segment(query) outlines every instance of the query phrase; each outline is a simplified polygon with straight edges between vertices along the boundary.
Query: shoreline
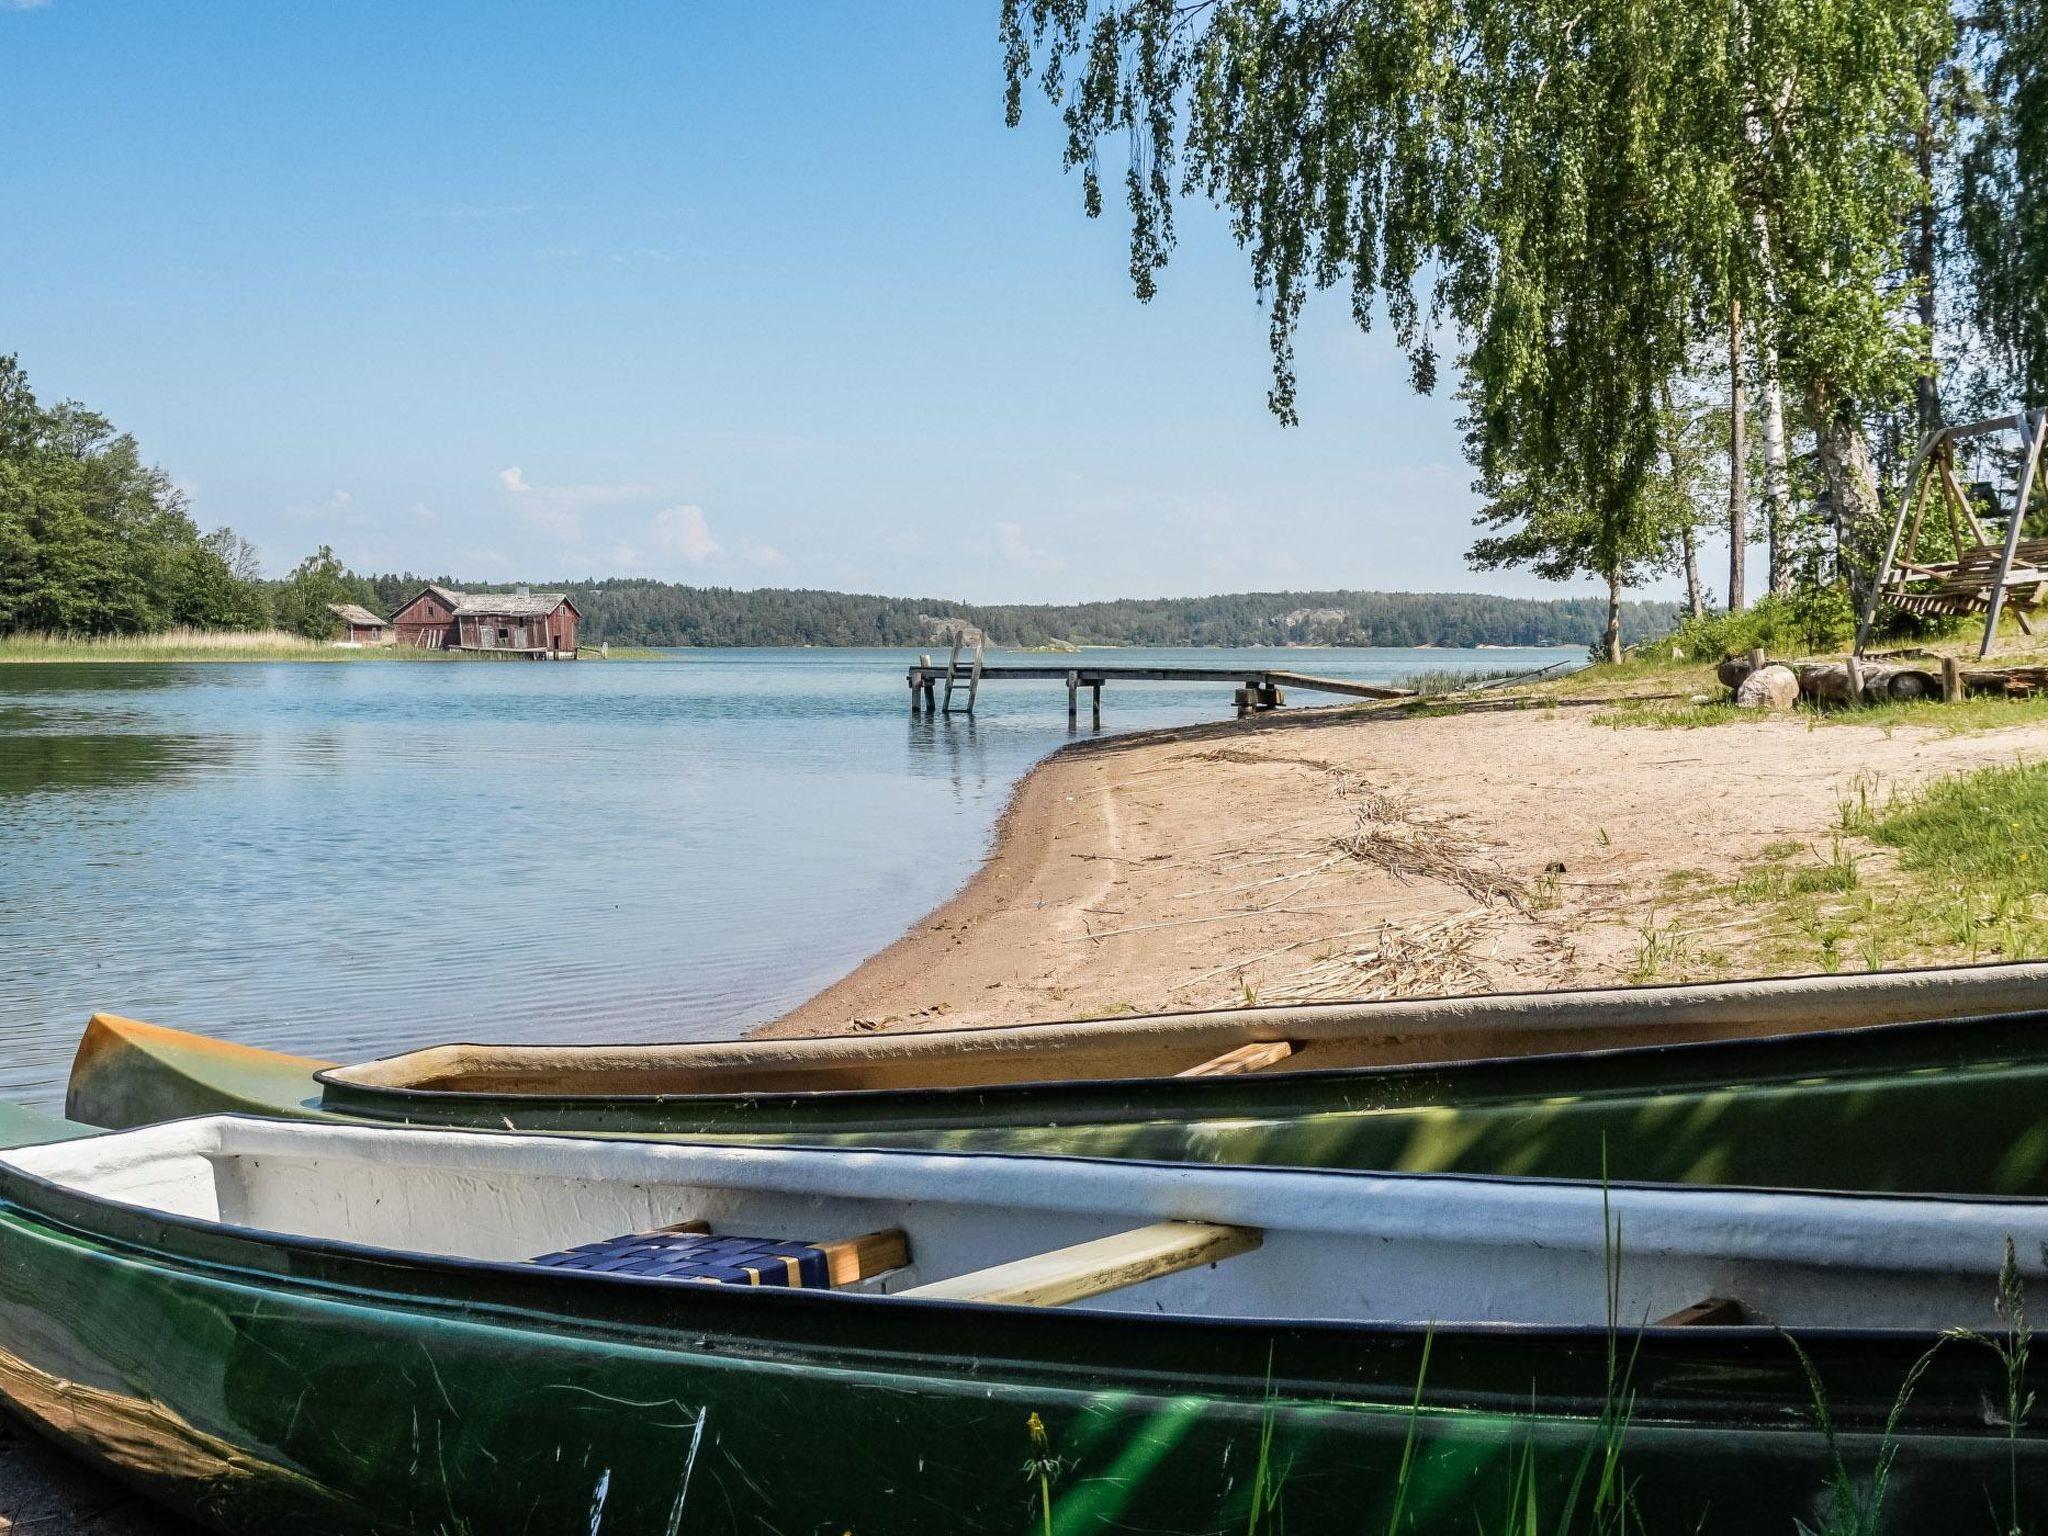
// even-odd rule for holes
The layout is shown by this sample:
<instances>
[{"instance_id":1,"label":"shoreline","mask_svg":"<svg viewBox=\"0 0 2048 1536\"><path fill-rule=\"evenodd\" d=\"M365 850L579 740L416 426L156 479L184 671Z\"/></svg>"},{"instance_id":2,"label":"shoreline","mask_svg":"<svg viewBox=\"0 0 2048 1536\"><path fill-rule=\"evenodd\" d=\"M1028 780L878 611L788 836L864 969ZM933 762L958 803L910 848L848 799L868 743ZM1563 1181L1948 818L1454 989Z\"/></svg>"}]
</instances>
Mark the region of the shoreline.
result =
<instances>
[{"instance_id":1,"label":"shoreline","mask_svg":"<svg viewBox=\"0 0 2048 1536\"><path fill-rule=\"evenodd\" d=\"M1798 869L1840 857L1842 806L1973 768L2048 754L2048 726L2024 720L1967 735L1924 725L1810 724L1783 718L1686 731L1618 727L1603 717L1613 699L1558 699L1449 713L1333 708L1103 737L1065 746L1035 765L1013 789L981 864L955 894L845 976L747 1035L757 1037L969 1027L1270 1003L1532 989L1866 968L1860 958L1798 948L1772 928L1782 915L1729 894L1774 858ZM1856 851L1868 890L1899 878L1886 849ZM1943 956L1892 953L1885 966L1939 961Z\"/></svg>"},{"instance_id":2,"label":"shoreline","mask_svg":"<svg viewBox=\"0 0 2048 1536\"><path fill-rule=\"evenodd\" d=\"M1049 870L1054 858L1067 788L1057 769L1119 737L1064 744L1034 764L1016 782L994 824L983 857L960 889L846 974L779 1017L746 1030L745 1038L836 1033L860 1026L905 993L930 966L935 949L960 946L983 920L1002 915L1015 893ZM932 1028L952 1026L950 1004L941 1012L914 1010ZM896 1027L915 1027L905 1020Z\"/></svg>"}]
</instances>

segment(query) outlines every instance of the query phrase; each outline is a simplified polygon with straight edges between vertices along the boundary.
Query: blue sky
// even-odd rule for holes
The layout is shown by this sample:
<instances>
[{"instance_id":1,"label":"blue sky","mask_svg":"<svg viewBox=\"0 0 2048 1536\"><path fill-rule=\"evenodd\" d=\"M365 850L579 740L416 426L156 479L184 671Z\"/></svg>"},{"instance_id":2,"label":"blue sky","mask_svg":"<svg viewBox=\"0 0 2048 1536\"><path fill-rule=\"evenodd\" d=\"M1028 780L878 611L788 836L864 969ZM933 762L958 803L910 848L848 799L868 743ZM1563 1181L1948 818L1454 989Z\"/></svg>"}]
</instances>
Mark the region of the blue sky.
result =
<instances>
[{"instance_id":1,"label":"blue sky","mask_svg":"<svg viewBox=\"0 0 2048 1536\"><path fill-rule=\"evenodd\" d=\"M1082 217L1078 182L1060 172L1058 121L1041 101L1017 132L1003 127L994 0L934 4L508 3L206 4L164 0L0 0L1 170L10 211L0 247L0 351L17 351L41 394L75 396L110 414L189 489L199 521L248 533L277 571L323 541L359 568L433 570L486 580L628 574L740 586L798 585L996 600L1058 600L1291 586L1560 591L1523 575L1466 571L1472 500L1449 399L1417 399L1387 338L1354 331L1341 294L1311 304L1300 349L1302 427L1284 429L1267 414L1264 319L1219 215L1192 207L1160 298L1142 307L1129 294L1121 223Z\"/></svg>"}]
</instances>

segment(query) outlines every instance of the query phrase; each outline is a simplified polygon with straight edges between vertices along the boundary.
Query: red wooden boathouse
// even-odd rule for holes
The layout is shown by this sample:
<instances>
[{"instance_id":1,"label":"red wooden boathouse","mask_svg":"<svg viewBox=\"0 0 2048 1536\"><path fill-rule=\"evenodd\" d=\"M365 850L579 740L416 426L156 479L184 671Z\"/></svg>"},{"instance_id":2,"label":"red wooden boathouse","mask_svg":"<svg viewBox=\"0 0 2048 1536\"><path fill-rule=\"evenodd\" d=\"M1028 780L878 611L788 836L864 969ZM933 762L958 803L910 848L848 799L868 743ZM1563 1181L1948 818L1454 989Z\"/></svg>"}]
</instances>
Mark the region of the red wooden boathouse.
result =
<instances>
[{"instance_id":1,"label":"red wooden boathouse","mask_svg":"<svg viewBox=\"0 0 2048 1536\"><path fill-rule=\"evenodd\" d=\"M456 649L518 654L536 658L574 658L577 649L580 612L565 593L533 593L523 588L509 593L471 593L435 584L426 587L399 608L392 621L399 644L431 649Z\"/></svg>"}]
</instances>

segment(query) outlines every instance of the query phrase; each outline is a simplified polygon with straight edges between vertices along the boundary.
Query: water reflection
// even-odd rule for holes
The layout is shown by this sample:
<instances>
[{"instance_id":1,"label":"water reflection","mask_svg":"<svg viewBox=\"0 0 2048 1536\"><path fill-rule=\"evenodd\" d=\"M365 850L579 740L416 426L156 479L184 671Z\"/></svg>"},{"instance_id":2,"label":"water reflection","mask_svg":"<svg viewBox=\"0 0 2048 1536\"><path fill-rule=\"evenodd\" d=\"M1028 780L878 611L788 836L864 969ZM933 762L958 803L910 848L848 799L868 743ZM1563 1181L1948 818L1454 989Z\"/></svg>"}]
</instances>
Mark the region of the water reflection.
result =
<instances>
[{"instance_id":1,"label":"water reflection","mask_svg":"<svg viewBox=\"0 0 2048 1536\"><path fill-rule=\"evenodd\" d=\"M0 797L136 787L222 767L232 755L230 744L204 737L143 734L42 733L22 730L0 717Z\"/></svg>"}]
</instances>

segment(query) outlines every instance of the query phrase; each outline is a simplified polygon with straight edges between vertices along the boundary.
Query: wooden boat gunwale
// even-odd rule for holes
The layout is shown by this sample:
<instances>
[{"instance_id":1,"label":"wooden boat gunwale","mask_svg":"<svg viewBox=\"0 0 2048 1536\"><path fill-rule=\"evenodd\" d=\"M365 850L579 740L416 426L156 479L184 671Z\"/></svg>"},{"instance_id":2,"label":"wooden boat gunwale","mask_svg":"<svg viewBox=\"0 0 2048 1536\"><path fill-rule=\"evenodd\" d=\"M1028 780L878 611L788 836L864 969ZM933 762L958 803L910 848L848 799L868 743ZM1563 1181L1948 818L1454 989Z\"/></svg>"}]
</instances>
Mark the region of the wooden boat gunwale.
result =
<instances>
[{"instance_id":1,"label":"wooden boat gunwale","mask_svg":"<svg viewBox=\"0 0 2048 1536\"><path fill-rule=\"evenodd\" d=\"M1715 1039L1588 1047L1580 1050L1356 1067L1297 1068L1209 1077L1096 1077L914 1087L736 1091L727 1093L513 1093L399 1086L369 1088L341 1079L333 1067L310 1074L326 1090L318 1107L340 1115L377 1119L376 1104L474 1108L480 1114L539 1105L660 1109L733 1107L759 1111L923 1101L942 1106L962 1102L1029 1105L1047 1099L1111 1100L1104 1108L1120 1108L1139 1102L1175 1114L1184 1101L1284 1099L1293 1106L1300 1089L1370 1084L1372 1108L1413 1108L1428 1102L1418 1085L1456 1079L1462 1104L1516 1099L1528 1091L1522 1080L1560 1076L1560 1090L1582 1098L1610 1089L1684 1086L1731 1080L1711 1070L1723 1058L1733 1063L1767 1056L1768 1074L1742 1074L1743 1082L1816 1075L1849 1075L1879 1066L1875 1050L1931 1040L1957 1047L1947 1059L1921 1066L1969 1067L1982 1058L1984 1037L2037 1033L2039 1056L2048 1064L2048 1008ZM1642 1065L1675 1068L1671 1075L1628 1071ZM1839 1054L1852 1041L1860 1050L1854 1059ZM1389 1093L1394 1085L1419 1088L1412 1094ZM941 1115L944 1124L962 1123L956 1115ZM1347 1099L1343 1108L1368 1107Z\"/></svg>"},{"instance_id":2,"label":"wooden boat gunwale","mask_svg":"<svg viewBox=\"0 0 2048 1536\"><path fill-rule=\"evenodd\" d=\"M1100 1049L1126 1040L1159 1045L1185 1032L1211 1037L1216 1045L1294 1040L1306 1048L1359 1038L1395 1044L1414 1041L1466 1013L1515 1020L1515 1030L1539 1037L1565 1028L1598 1034L1629 1020L1637 1028L1691 1022L1727 1031L1703 1037L1704 1043L1821 1031L1745 1029L1755 1010L1793 1017L1801 1005L1843 1009L1856 999L1884 1017L1827 1028L1864 1028L1941 1018L1938 986L1974 993L2039 983L2035 990L2048 997L2048 962L2016 961L1964 966L1927 966L1844 977L1838 973L1808 973L1735 982L1682 982L1334 1003L1320 1002L1169 1012L1101 1020L1027 1021L975 1028L695 1042L590 1042L562 1045L448 1041L356 1064L320 1064L312 1075L326 1093L363 1098L477 1095L387 1079L430 1058L472 1053L553 1059L568 1065L588 1057L621 1056L655 1062L666 1052L713 1056L709 1071L737 1073L735 1063L715 1060L720 1053L760 1054L759 1070L821 1070L843 1059L833 1052L858 1047L855 1059L894 1064L944 1056L949 1047L962 1056L995 1060L1027 1050L1034 1039ZM948 1088L984 1091L1033 1083L1170 1082L1176 1072L1093 1078L1053 1078L839 1089L767 1090L805 1099L833 1094L925 1093ZM655 1095L563 1092L494 1093L514 1102L726 1101L763 1090ZM1245 1075L1254 1078L1302 1077L1318 1071L1386 1070L1369 1064L1319 1068L1303 1066ZM1992 1006L1972 1009L1967 1018L2036 1010ZM1667 1042L1628 1042L1596 1049L1643 1049ZM1899 1013L1900 998L1927 1011ZM1509 1059L1521 1053L1495 1053L1479 1059Z\"/></svg>"},{"instance_id":3,"label":"wooden boat gunwale","mask_svg":"<svg viewBox=\"0 0 2048 1536\"><path fill-rule=\"evenodd\" d=\"M1103 1377L1170 1392L1407 1408L1427 1350L1424 1406L1430 1410L1596 1417L1609 1395L1606 1324L1475 1322L1448 1324L1079 1310L795 1289L701 1286L414 1251L211 1221L75 1190L0 1158L0 1222L39 1228L121 1262L258 1292L285 1288L352 1307L458 1316L467 1321L774 1363L817 1351L838 1371L903 1366L982 1381L1006 1369L1048 1386L1099 1387ZM1791 1340L1828 1376L1830 1414L1841 1427L1881 1427L1894 1408L1899 1384L1938 1338L1934 1330L1892 1327L1647 1326L1619 1328L1635 1361L1631 1383L1638 1422L1797 1429L1785 1417L1810 1413L1812 1390ZM1949 1351L1914 1392L1913 1434L1982 1435L1985 1394L2004 1383L1984 1352ZM1403 1173L1401 1180L1565 1184L1577 1181ZM975 1159L1091 1163L1054 1154L979 1153ZM1338 1169L1286 1169L1290 1177L1357 1178ZM914 1159L931 1153L879 1148L861 1156ZM1928 1204L2030 1204L1986 1197L1959 1202L1933 1198ZM1926 1200L1920 1197L1856 1194L1862 1200Z\"/></svg>"}]
</instances>

